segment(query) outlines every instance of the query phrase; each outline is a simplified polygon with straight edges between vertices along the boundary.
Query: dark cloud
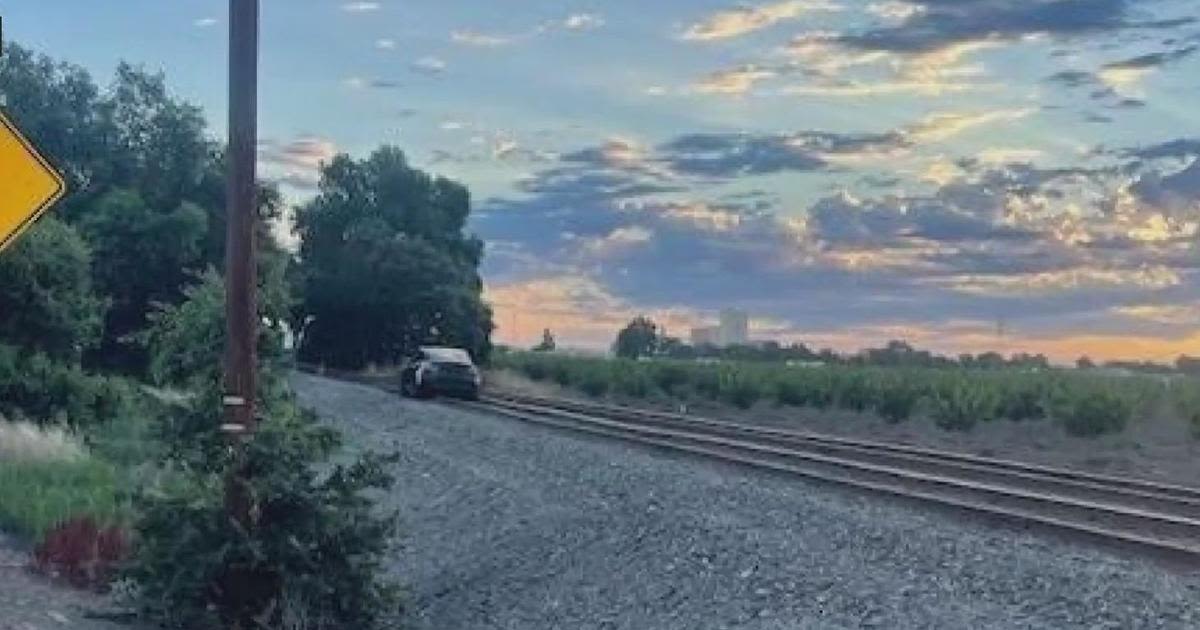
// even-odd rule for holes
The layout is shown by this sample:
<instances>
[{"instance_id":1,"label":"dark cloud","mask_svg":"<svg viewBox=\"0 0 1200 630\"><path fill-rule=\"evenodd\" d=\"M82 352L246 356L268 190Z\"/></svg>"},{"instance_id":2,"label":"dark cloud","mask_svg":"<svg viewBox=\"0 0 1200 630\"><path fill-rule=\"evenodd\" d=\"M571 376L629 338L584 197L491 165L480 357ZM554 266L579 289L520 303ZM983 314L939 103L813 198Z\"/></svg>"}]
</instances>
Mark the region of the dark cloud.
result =
<instances>
[{"instance_id":1,"label":"dark cloud","mask_svg":"<svg viewBox=\"0 0 1200 630\"><path fill-rule=\"evenodd\" d=\"M1200 262L1176 236L1147 242L1129 231L1154 213L1130 215L1130 208L1106 212L1093 201L1130 177L1122 164L1095 168L1043 168L1023 162L998 166L973 159L958 160L964 176L927 194L857 198L840 192L804 208L784 208L766 191L749 190L702 203L704 186L743 175L832 169L825 156L905 149L910 141L903 131L879 134L748 134L698 133L682 135L653 148L615 141L562 154L558 161L519 184L520 196L488 200L474 226L484 238L514 245L487 265L489 278L528 278L551 269L586 275L622 300L652 308L679 306L713 310L734 302L759 314L815 326L904 320L931 322L991 317L1081 317L1094 315L1097 303L1135 302L1171 288L1174 273L1185 278ZM1200 194L1200 165L1186 171L1138 181L1135 195ZM1181 141L1137 149L1151 155L1180 153L1190 146ZM1099 149L1095 156L1119 157L1121 152Z\"/></svg>"},{"instance_id":2,"label":"dark cloud","mask_svg":"<svg viewBox=\"0 0 1200 630\"><path fill-rule=\"evenodd\" d=\"M1075 70L1064 70L1047 77L1046 81L1063 85L1069 87L1079 87L1098 84L1098 80L1095 74L1090 72Z\"/></svg>"},{"instance_id":3,"label":"dark cloud","mask_svg":"<svg viewBox=\"0 0 1200 630\"><path fill-rule=\"evenodd\" d=\"M1133 98L1121 98L1112 103L1111 107L1119 109L1138 109L1146 107L1147 104L1145 100Z\"/></svg>"},{"instance_id":4,"label":"dark cloud","mask_svg":"<svg viewBox=\"0 0 1200 630\"><path fill-rule=\"evenodd\" d=\"M541 173L534 181L535 186L564 181L572 186L585 168L605 173L615 182L622 179L651 180L656 188L673 179L698 178L702 180L729 179L741 176L766 175L788 172L809 172L835 169L828 158L874 152L883 152L912 147L912 141L902 132L847 134L811 131L787 134L707 133L684 134L652 148L636 147L622 141L615 141L566 153L560 156L560 169ZM642 185L630 189L632 194L643 194ZM663 190L679 188L678 180Z\"/></svg>"},{"instance_id":5,"label":"dark cloud","mask_svg":"<svg viewBox=\"0 0 1200 630\"><path fill-rule=\"evenodd\" d=\"M1099 124L1105 124L1114 122L1113 118L1109 116L1092 112L1085 114L1084 121L1088 123Z\"/></svg>"},{"instance_id":6,"label":"dark cloud","mask_svg":"<svg viewBox=\"0 0 1200 630\"><path fill-rule=\"evenodd\" d=\"M1184 213L1200 220L1200 158L1196 158L1186 169L1165 176L1155 172L1144 174L1130 189L1144 203L1176 213Z\"/></svg>"},{"instance_id":7,"label":"dark cloud","mask_svg":"<svg viewBox=\"0 0 1200 630\"><path fill-rule=\"evenodd\" d=\"M1144 100L1124 97L1103 81L1104 73L1124 71L1153 70L1184 59L1200 51L1200 46L1189 45L1169 50L1144 54L1122 60L1103 64L1096 72L1077 70L1065 70L1052 74L1045 81L1071 88L1091 88L1090 98L1100 102L1110 109L1135 109L1147 106ZM1100 122L1089 118L1088 122Z\"/></svg>"},{"instance_id":8,"label":"dark cloud","mask_svg":"<svg viewBox=\"0 0 1200 630\"><path fill-rule=\"evenodd\" d=\"M381 78L371 78L373 79L359 80L352 81L354 85L375 90L395 90L404 87L403 83L397 80Z\"/></svg>"},{"instance_id":9,"label":"dark cloud","mask_svg":"<svg viewBox=\"0 0 1200 630\"><path fill-rule=\"evenodd\" d=\"M732 177L740 175L759 175L790 171L817 171L827 167L826 161L806 150L789 145L786 137L713 134L696 134L682 137L664 146L665 159L672 169L678 172L705 177Z\"/></svg>"},{"instance_id":10,"label":"dark cloud","mask_svg":"<svg viewBox=\"0 0 1200 630\"><path fill-rule=\"evenodd\" d=\"M1151 53L1116 62L1108 63L1101 67L1104 69L1133 69L1156 68L1188 57L1200 50L1200 46L1192 45L1169 51Z\"/></svg>"},{"instance_id":11,"label":"dark cloud","mask_svg":"<svg viewBox=\"0 0 1200 630\"><path fill-rule=\"evenodd\" d=\"M860 34L841 37L841 43L855 48L903 53L923 53L966 42L984 40L1013 40L1029 34L1046 34L1058 36L1082 35L1100 31L1110 31L1135 26L1163 26L1163 24L1133 23L1128 18L1129 0L927 0L921 3L927 9L913 15L900 24L875 29Z\"/></svg>"},{"instance_id":12,"label":"dark cloud","mask_svg":"<svg viewBox=\"0 0 1200 630\"><path fill-rule=\"evenodd\" d=\"M616 171L602 172L587 172L576 169L565 169L559 168L541 172L533 178L521 182L517 187L521 192L551 197L566 202L592 200L619 200L682 190L679 186L660 183L629 173Z\"/></svg>"},{"instance_id":13,"label":"dark cloud","mask_svg":"<svg viewBox=\"0 0 1200 630\"><path fill-rule=\"evenodd\" d=\"M977 189L1027 195L1035 192L1045 194L1054 192L1053 186L1065 181L1070 182L1084 181L1112 175L1117 171L1110 167L1087 168L1075 167L1044 168L1028 163L1009 163L999 168L974 158L964 158L955 162L960 168L973 174L974 178L970 183L955 182L942 188L943 195L949 191Z\"/></svg>"},{"instance_id":14,"label":"dark cloud","mask_svg":"<svg viewBox=\"0 0 1200 630\"><path fill-rule=\"evenodd\" d=\"M879 189L893 189L903 181L899 177L874 174L869 174L862 177L858 180L861 185L872 188Z\"/></svg>"},{"instance_id":15,"label":"dark cloud","mask_svg":"<svg viewBox=\"0 0 1200 630\"><path fill-rule=\"evenodd\" d=\"M1124 155L1149 160L1165 158L1187 158L1200 156L1200 137L1195 138L1181 138L1133 149L1125 150Z\"/></svg>"},{"instance_id":16,"label":"dark cloud","mask_svg":"<svg viewBox=\"0 0 1200 630\"><path fill-rule=\"evenodd\" d=\"M1004 201L1008 194L1026 194L1029 176L985 176L982 181L953 183L939 189L935 194L927 196L888 196L870 200L861 200L843 195L827 197L809 208L808 227L812 237L827 245L861 247L902 248L911 246L914 241L931 241L944 244L960 244L964 242L1033 241L1041 237L1036 231L1003 224Z\"/></svg>"},{"instance_id":17,"label":"dark cloud","mask_svg":"<svg viewBox=\"0 0 1200 630\"><path fill-rule=\"evenodd\" d=\"M826 157L832 155L851 155L864 152L891 150L910 146L910 141L902 134L895 132L876 134L840 134L824 132L807 131L790 134L728 134L716 133L690 134L679 137L659 147L663 159L675 172L702 177L729 178L744 175L761 175L792 171L800 172L824 170L831 167Z\"/></svg>"}]
</instances>

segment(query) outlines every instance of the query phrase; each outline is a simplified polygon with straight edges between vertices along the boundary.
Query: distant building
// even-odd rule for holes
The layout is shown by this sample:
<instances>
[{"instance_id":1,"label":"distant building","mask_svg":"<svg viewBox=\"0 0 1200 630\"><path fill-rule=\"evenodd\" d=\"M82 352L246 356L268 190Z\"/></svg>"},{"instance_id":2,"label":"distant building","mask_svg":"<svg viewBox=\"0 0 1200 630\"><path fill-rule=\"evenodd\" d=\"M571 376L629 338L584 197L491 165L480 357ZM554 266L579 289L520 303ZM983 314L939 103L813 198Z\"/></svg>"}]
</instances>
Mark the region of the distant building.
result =
<instances>
[{"instance_id":1,"label":"distant building","mask_svg":"<svg viewBox=\"0 0 1200 630\"><path fill-rule=\"evenodd\" d=\"M696 346L709 345L719 347L725 347L735 345L746 345L750 344L749 335L749 317L745 312L727 308L720 313L719 325L715 326L692 328L690 332L691 345Z\"/></svg>"},{"instance_id":2,"label":"distant building","mask_svg":"<svg viewBox=\"0 0 1200 630\"><path fill-rule=\"evenodd\" d=\"M739 345L745 345L749 343L749 318L746 312L733 309L725 309L720 314L720 323L718 329L718 345L724 346Z\"/></svg>"},{"instance_id":3,"label":"distant building","mask_svg":"<svg viewBox=\"0 0 1200 630\"><path fill-rule=\"evenodd\" d=\"M715 346L719 345L719 327L700 327L698 328L692 328L690 334L690 339L693 346L701 346L708 345Z\"/></svg>"}]
</instances>

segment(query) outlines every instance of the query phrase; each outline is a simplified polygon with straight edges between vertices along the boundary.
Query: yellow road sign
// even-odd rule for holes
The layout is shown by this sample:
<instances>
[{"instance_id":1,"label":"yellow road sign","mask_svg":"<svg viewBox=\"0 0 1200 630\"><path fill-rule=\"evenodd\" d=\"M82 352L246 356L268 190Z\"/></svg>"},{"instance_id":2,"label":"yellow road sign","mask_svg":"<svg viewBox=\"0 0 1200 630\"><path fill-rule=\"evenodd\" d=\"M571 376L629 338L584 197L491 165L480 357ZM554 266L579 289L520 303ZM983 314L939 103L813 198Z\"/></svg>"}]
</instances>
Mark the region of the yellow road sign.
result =
<instances>
[{"instance_id":1,"label":"yellow road sign","mask_svg":"<svg viewBox=\"0 0 1200 630\"><path fill-rule=\"evenodd\" d=\"M30 226L50 207L62 197L66 189L63 179L20 133L12 123L0 111L0 251L2 251Z\"/></svg>"}]
</instances>

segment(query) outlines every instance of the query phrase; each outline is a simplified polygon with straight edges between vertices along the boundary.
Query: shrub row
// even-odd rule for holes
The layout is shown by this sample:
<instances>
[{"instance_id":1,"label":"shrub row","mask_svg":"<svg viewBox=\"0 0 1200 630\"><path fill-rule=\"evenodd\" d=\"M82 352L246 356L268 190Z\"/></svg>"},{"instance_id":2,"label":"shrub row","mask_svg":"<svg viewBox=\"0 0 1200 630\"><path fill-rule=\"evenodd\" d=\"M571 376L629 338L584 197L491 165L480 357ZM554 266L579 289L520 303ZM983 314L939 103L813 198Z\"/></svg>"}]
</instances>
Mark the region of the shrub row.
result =
<instances>
[{"instance_id":1,"label":"shrub row","mask_svg":"<svg viewBox=\"0 0 1200 630\"><path fill-rule=\"evenodd\" d=\"M77 427L93 426L120 418L133 412L135 396L129 383L118 378L89 375L77 367L56 362L41 354L24 354L9 346L0 345L0 414L13 418L25 417L37 422L52 421Z\"/></svg>"},{"instance_id":2,"label":"shrub row","mask_svg":"<svg viewBox=\"0 0 1200 630\"><path fill-rule=\"evenodd\" d=\"M1069 434L1088 437L1122 431L1135 411L1146 408L1162 396L1162 385L1150 379L1114 379L1055 371L1014 371L834 366L805 367L751 363L704 363L669 360L638 361L568 356L549 353L511 353L495 358L498 367L513 369L534 380L546 380L597 397L613 394L637 398L708 399L747 409L764 400L778 405L875 413L890 422L902 422L920 412L929 415L938 426L948 430L966 431L981 423L1002 419L1021 421L1054 418Z\"/></svg>"}]
</instances>

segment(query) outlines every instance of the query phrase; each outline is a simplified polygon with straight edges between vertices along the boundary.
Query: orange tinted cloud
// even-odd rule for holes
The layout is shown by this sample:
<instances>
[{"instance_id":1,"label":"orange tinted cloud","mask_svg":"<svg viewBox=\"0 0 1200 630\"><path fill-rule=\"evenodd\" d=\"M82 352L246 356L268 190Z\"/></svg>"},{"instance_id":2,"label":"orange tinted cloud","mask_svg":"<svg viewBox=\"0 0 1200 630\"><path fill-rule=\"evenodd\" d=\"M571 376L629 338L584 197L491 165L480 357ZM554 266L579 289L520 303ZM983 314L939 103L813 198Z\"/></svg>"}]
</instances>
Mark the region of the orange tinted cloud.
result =
<instances>
[{"instance_id":1,"label":"orange tinted cloud","mask_svg":"<svg viewBox=\"0 0 1200 630\"><path fill-rule=\"evenodd\" d=\"M540 341L543 329L550 328L564 345L597 349L608 348L617 331L636 315L647 315L666 328L671 335L684 334L700 319L682 310L660 309L638 309L613 296L592 280L578 276L563 275L516 283L488 285L484 296L494 309L496 326L495 339L500 343L518 346L530 346Z\"/></svg>"},{"instance_id":2,"label":"orange tinted cloud","mask_svg":"<svg viewBox=\"0 0 1200 630\"><path fill-rule=\"evenodd\" d=\"M815 349L828 347L847 354L869 347L880 347L892 340L904 340L920 348L948 355L994 351L1007 355L1018 353L1041 353L1058 363L1069 363L1084 355L1098 361L1121 360L1152 360L1167 363L1182 354L1200 356L1200 329L1178 334L1153 335L1142 333L1121 334L1074 331L1059 333L1027 333L1014 326L1002 331L992 322L962 321L926 326L906 324L849 326L836 330L804 330L784 322L755 319L751 325L751 337L759 340L774 339L784 343L801 342ZM588 278L566 275L487 287L486 298L495 309L496 342L526 348L540 341L543 329L551 328L561 346L599 350L608 349L617 332L634 316L646 315L667 329L669 334L686 339L691 328L711 323L701 314L687 309L640 309L616 297Z\"/></svg>"}]
</instances>

